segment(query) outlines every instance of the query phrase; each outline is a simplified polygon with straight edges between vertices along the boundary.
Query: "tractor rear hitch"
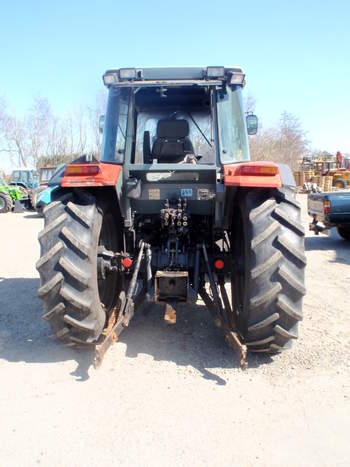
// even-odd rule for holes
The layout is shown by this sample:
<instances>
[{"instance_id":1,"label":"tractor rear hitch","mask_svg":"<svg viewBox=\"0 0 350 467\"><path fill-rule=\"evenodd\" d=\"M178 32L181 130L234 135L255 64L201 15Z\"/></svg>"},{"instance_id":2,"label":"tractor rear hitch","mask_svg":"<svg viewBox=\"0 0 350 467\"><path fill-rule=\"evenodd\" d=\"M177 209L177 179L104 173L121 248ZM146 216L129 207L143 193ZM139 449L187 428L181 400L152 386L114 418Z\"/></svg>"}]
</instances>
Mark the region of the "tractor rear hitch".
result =
<instances>
[{"instance_id":1,"label":"tractor rear hitch","mask_svg":"<svg viewBox=\"0 0 350 467\"><path fill-rule=\"evenodd\" d=\"M246 360L247 352L247 347L242 343L240 335L236 328L234 317L226 291L223 279L219 276L218 282L220 287L221 294L224 304L223 308L218 290L210 264L206 247L204 243L201 245L197 245L195 261L194 296L200 295L213 317L216 325L224 334L226 343L237 352L239 363L241 369L246 369L248 365ZM135 305L137 290L137 282L141 264L144 257L146 264L146 280L143 291L142 299L146 293L146 299L151 300L152 282L152 274L151 265L152 255L150 245L141 241L136 263L132 275L126 295L122 292L120 295L118 304L112 311L109 317L108 323L95 347L94 366L96 368L100 367L106 352L112 344L116 342L123 329L127 327L134 314ZM188 273L183 271L176 272L158 271L158 277L156 274L154 291L155 295L154 300L156 302L160 299L157 283L157 278L162 277L162 273L167 280L169 275L176 275L176 279L186 279L186 290L188 287ZM210 286L212 299L208 294L203 285L199 283L199 265L201 252L203 255ZM165 320L172 324L176 322L176 313L171 306L168 306ZM184 301L188 301L188 290L185 297L180 296Z\"/></svg>"}]
</instances>

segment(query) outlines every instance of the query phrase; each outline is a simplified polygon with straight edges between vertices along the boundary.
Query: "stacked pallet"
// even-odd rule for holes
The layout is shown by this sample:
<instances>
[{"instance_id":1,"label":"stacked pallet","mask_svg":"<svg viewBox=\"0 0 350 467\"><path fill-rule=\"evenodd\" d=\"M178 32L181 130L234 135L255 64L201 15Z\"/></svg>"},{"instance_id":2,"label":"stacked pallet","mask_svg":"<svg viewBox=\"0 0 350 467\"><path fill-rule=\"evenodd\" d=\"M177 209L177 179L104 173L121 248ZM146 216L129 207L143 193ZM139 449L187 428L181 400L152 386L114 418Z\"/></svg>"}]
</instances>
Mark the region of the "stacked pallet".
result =
<instances>
[{"instance_id":1,"label":"stacked pallet","mask_svg":"<svg viewBox=\"0 0 350 467\"><path fill-rule=\"evenodd\" d=\"M333 180L333 176L323 176L322 179L322 183L321 185L322 191L332 191Z\"/></svg>"},{"instance_id":2,"label":"stacked pallet","mask_svg":"<svg viewBox=\"0 0 350 467\"><path fill-rule=\"evenodd\" d=\"M315 175L313 171L295 171L293 173L296 183L297 187L299 187L308 191L311 190L311 186L314 184L318 186L322 191L332 191L333 180L333 176L326 175L326 176L319 175Z\"/></svg>"},{"instance_id":3,"label":"stacked pallet","mask_svg":"<svg viewBox=\"0 0 350 467\"><path fill-rule=\"evenodd\" d=\"M305 183L312 182L312 178L314 177L314 173L311 169L310 171L296 171L293 173L296 183L297 186L302 187L303 187Z\"/></svg>"}]
</instances>

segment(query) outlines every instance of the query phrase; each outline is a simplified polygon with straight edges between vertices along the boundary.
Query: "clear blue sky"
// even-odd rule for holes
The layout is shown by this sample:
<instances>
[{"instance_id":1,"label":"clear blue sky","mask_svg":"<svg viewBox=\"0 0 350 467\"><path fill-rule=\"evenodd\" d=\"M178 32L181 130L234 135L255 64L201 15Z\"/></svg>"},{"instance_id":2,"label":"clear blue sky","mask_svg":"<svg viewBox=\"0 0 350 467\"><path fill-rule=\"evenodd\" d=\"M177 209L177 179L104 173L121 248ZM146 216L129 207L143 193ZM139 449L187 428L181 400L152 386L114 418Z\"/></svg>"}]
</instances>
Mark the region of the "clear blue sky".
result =
<instances>
[{"instance_id":1,"label":"clear blue sky","mask_svg":"<svg viewBox=\"0 0 350 467\"><path fill-rule=\"evenodd\" d=\"M48 98L55 112L61 113L92 102L102 86L101 76L106 68L133 66L171 66L240 65L245 69L247 80L246 93L253 95L257 101L256 111L266 127L272 124L285 109L299 117L314 147L331 151L341 150L350 153L350 2L316 0L292 1L207 1L178 0L174 1L120 1L116 0L92 1L9 1L0 0L0 94L19 115L24 114L37 94Z\"/></svg>"}]
</instances>

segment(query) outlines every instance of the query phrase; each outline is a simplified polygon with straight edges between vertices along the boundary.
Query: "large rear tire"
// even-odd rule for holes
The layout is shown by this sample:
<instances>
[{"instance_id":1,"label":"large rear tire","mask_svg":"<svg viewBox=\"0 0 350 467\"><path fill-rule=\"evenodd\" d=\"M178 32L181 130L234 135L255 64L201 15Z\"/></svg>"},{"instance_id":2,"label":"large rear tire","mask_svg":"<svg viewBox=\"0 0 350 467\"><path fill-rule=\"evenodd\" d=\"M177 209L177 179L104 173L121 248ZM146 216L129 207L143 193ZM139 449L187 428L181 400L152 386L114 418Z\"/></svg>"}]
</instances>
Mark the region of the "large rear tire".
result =
<instances>
[{"instance_id":1,"label":"large rear tire","mask_svg":"<svg viewBox=\"0 0 350 467\"><path fill-rule=\"evenodd\" d=\"M54 334L58 339L67 343L90 344L96 341L104 328L106 317L116 302L118 281L115 273L110 274L105 280L99 279L97 273L97 259L98 247L102 240L103 244L107 249L116 251L118 243L118 234L114 219L107 209L99 204L94 196L83 190L78 190L61 195L57 200L49 204L44 210L45 223L44 228L39 234L39 240L41 247L41 256L36 265L40 275L41 284L37 294L43 300L45 312L42 318L48 321Z\"/></svg>"},{"instance_id":2,"label":"large rear tire","mask_svg":"<svg viewBox=\"0 0 350 467\"><path fill-rule=\"evenodd\" d=\"M6 213L11 211L13 206L13 202L11 196L6 192L0 192L0 213Z\"/></svg>"},{"instance_id":3,"label":"large rear tire","mask_svg":"<svg viewBox=\"0 0 350 467\"><path fill-rule=\"evenodd\" d=\"M306 257L304 251L304 228L301 223L300 206L296 200L293 190L285 188L278 190L251 190L241 195L232 227L232 246L234 262L234 270L232 280L232 299L238 327L249 350L257 352L276 353L289 346L290 341L298 337L298 323L302 318L302 298L305 293L305 285L304 272L306 264Z\"/></svg>"}]
</instances>

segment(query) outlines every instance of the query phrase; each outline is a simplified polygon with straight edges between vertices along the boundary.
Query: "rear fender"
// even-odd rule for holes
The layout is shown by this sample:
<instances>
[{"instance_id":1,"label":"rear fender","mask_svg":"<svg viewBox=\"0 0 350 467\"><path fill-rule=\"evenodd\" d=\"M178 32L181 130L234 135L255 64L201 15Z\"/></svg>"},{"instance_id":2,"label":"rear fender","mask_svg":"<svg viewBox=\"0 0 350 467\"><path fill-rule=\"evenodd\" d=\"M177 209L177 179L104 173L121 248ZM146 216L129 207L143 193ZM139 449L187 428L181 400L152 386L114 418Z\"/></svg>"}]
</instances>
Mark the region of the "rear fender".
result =
<instances>
[{"instance_id":1,"label":"rear fender","mask_svg":"<svg viewBox=\"0 0 350 467\"><path fill-rule=\"evenodd\" d=\"M97 204L112 212L119 226L122 220L121 208L118 195L117 183L120 186L122 169L121 165L101 163L74 163L66 166L65 172L62 179L59 192L65 191L71 189L83 189L89 192L96 197ZM87 169L92 173L86 175ZM93 166L94 170L90 170Z\"/></svg>"},{"instance_id":2,"label":"rear fender","mask_svg":"<svg viewBox=\"0 0 350 467\"><path fill-rule=\"evenodd\" d=\"M66 165L65 172L61 182L61 188L68 188L83 187L81 188L97 187L116 186L118 180L121 172L121 165L101 163L93 164L73 164L75 163ZM87 173L89 169L97 169L94 174L92 170L91 173Z\"/></svg>"},{"instance_id":3,"label":"rear fender","mask_svg":"<svg viewBox=\"0 0 350 467\"><path fill-rule=\"evenodd\" d=\"M268 161L259 161L257 162L248 162L229 165L224 165L224 182L226 190L222 224L224 229L229 229L232 223L232 219L239 194L246 189L277 189L286 186L295 189L296 184L291 169L286 164L278 164ZM258 170L265 170L265 173L258 174Z\"/></svg>"}]
</instances>

